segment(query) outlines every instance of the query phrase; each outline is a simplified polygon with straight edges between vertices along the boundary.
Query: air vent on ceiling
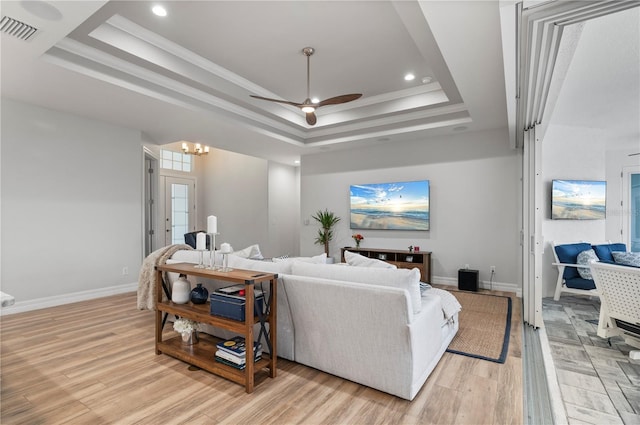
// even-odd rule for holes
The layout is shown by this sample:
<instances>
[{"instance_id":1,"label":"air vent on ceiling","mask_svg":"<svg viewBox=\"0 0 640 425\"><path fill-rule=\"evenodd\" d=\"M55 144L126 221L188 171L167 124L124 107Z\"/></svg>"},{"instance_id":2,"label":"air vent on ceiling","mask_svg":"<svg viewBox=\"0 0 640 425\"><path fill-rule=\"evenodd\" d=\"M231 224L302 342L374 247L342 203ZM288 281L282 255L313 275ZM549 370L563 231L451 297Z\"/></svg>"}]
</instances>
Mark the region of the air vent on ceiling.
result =
<instances>
[{"instance_id":1,"label":"air vent on ceiling","mask_svg":"<svg viewBox=\"0 0 640 425\"><path fill-rule=\"evenodd\" d=\"M30 39L36 32L37 28L31 26L25 23L9 17L5 15L0 21L0 31L26 41Z\"/></svg>"}]
</instances>

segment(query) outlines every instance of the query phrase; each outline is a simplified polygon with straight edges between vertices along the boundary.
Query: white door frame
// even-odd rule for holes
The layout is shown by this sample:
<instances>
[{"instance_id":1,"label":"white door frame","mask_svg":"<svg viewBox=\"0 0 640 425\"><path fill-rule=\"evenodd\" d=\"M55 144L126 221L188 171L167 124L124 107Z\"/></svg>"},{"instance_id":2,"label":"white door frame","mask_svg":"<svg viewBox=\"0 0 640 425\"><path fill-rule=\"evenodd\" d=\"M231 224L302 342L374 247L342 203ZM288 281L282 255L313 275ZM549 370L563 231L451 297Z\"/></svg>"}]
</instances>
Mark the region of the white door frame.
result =
<instances>
[{"instance_id":1,"label":"white door frame","mask_svg":"<svg viewBox=\"0 0 640 425\"><path fill-rule=\"evenodd\" d=\"M622 178L622 197L621 195L622 203L622 236L625 243L629 250L631 250L632 242L636 244L640 243L640 238L632 238L632 229L631 225L632 215L632 206L634 202L639 203L637 200L632 198L631 175L634 174L640 174L640 166L636 165L637 166L630 166L624 167L621 174ZM640 213L640 205L636 209L636 214Z\"/></svg>"},{"instance_id":2,"label":"white door frame","mask_svg":"<svg viewBox=\"0 0 640 425\"><path fill-rule=\"evenodd\" d=\"M158 210L157 206L158 192L158 175L159 161L157 156L148 147L143 147L142 164L142 180L143 184L142 197L142 227L143 231L142 238L142 259L159 247L158 232Z\"/></svg>"}]
</instances>

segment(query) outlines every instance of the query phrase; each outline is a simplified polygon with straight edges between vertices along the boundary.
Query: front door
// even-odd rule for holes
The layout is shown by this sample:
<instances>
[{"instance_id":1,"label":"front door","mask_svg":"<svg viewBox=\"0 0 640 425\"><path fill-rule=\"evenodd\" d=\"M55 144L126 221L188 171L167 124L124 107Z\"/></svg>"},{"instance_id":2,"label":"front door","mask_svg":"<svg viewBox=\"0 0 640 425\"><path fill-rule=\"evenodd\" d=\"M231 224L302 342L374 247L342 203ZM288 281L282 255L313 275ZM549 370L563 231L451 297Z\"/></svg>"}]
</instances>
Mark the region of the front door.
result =
<instances>
[{"instance_id":1,"label":"front door","mask_svg":"<svg viewBox=\"0 0 640 425\"><path fill-rule=\"evenodd\" d=\"M184 243L184 234L195 230L195 180L186 178L170 177L166 176L165 182L165 245Z\"/></svg>"}]
</instances>

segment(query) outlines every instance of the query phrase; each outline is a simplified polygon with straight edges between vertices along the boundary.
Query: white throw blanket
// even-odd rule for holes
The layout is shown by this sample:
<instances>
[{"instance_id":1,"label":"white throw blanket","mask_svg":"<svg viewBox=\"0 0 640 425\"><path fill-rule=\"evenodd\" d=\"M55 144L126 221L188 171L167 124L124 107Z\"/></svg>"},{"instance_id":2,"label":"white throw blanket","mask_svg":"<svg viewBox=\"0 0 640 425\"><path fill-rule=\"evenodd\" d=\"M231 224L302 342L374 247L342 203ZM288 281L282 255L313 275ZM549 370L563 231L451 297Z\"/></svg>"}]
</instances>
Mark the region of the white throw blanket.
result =
<instances>
[{"instance_id":1,"label":"white throw blanket","mask_svg":"<svg viewBox=\"0 0 640 425\"><path fill-rule=\"evenodd\" d=\"M431 294L439 296L441 299L444 316L446 320L451 320L454 315L460 311L461 311L462 307L458 300L456 299L454 295L447 291L433 287L426 291L425 290L425 294Z\"/></svg>"},{"instance_id":2,"label":"white throw blanket","mask_svg":"<svg viewBox=\"0 0 640 425\"><path fill-rule=\"evenodd\" d=\"M193 250L191 246L184 244L176 244L160 248L150 254L144 259L140 270L137 294L137 308L141 310L155 310L156 300L156 287L162 282L157 282L157 274L154 266L164 264L176 252L180 250Z\"/></svg>"}]
</instances>

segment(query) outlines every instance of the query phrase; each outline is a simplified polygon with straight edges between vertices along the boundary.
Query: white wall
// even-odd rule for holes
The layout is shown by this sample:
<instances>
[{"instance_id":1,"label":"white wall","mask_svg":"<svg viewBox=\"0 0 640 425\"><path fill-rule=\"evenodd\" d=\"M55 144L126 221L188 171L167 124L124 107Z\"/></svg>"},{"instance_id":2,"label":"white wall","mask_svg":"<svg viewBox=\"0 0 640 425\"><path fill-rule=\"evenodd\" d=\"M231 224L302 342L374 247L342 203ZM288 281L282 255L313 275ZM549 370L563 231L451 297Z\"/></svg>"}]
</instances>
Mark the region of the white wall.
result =
<instances>
[{"instance_id":1,"label":"white wall","mask_svg":"<svg viewBox=\"0 0 640 425\"><path fill-rule=\"evenodd\" d=\"M253 244L259 244L263 255L267 257L285 254L298 255L298 230L297 221L299 206L298 175L295 167L274 163L263 159L212 148L210 154L205 157L198 158L198 179L196 189L198 193L199 207L197 214L198 228L206 229L206 216L215 215L218 220L218 233L216 244L228 242L237 250L241 249Z\"/></svg>"},{"instance_id":2,"label":"white wall","mask_svg":"<svg viewBox=\"0 0 640 425\"><path fill-rule=\"evenodd\" d=\"M82 294L115 292L124 285L129 291L137 281L142 255L141 229L142 217L141 197L142 193L141 171L142 157L140 132L2 98L2 164L1 283L3 291L16 297L16 308L26 302L39 300L46 304L47 300L60 304L66 293L82 298ZM128 275L123 275L123 268L128 268Z\"/></svg>"},{"instance_id":3,"label":"white wall","mask_svg":"<svg viewBox=\"0 0 640 425\"><path fill-rule=\"evenodd\" d=\"M431 230L424 232L414 231L358 230L365 237L361 247L405 249L410 245L418 245L423 251L432 251L433 282L455 284L457 280L457 270L467 264L480 271L480 281L488 281L490 277L490 266L496 266L495 282L507 289L519 291L521 287L519 233L520 156L510 148L506 128L410 142L374 146L356 150L338 151L304 156L302 161L301 180L301 255L321 254L323 247L313 244L318 227L311 217L317 210L327 208L342 217L329 253L339 261L340 247L353 245L352 232L349 228L349 186L353 184L419 180L430 180Z\"/></svg>"}]
</instances>

